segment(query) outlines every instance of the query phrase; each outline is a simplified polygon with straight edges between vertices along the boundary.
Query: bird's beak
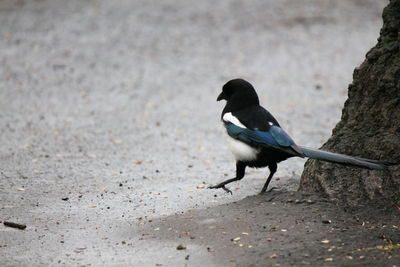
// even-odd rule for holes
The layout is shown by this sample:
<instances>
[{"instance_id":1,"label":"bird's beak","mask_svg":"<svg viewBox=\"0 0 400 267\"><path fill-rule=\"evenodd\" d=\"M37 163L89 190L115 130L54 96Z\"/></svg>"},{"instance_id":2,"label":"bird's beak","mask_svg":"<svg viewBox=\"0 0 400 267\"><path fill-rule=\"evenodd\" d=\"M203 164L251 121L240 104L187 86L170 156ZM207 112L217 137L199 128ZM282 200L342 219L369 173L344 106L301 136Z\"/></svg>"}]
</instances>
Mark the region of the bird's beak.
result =
<instances>
[{"instance_id":1,"label":"bird's beak","mask_svg":"<svg viewBox=\"0 0 400 267\"><path fill-rule=\"evenodd\" d=\"M222 93L218 96L217 101L219 101L225 99L226 99L226 94L225 96L224 92L220 92Z\"/></svg>"}]
</instances>

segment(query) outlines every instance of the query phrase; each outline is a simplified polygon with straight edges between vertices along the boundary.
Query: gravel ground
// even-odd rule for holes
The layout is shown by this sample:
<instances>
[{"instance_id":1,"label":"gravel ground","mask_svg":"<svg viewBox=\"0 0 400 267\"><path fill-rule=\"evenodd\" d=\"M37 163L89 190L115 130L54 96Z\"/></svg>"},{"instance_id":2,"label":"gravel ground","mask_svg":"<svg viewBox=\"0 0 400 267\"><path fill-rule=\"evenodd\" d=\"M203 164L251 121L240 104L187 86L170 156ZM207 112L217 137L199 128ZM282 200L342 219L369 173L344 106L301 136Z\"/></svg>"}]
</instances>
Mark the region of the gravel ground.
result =
<instances>
[{"instance_id":1,"label":"gravel ground","mask_svg":"<svg viewBox=\"0 0 400 267\"><path fill-rule=\"evenodd\" d=\"M81 265L90 266L120 266L139 263L151 266L158 264L172 266L189 262L173 257L177 246L174 234L146 241L142 235L152 222L179 220L180 214L192 209L211 212L210 217L218 215L224 205L236 201L249 205L254 201L263 201L263 197L246 198L259 192L269 172L265 169L249 170L244 180L230 186L235 194L229 195L221 190L202 189L234 174L234 163L222 134L219 118L223 104L214 102L223 84L231 78L242 77L251 81L258 90L262 104L272 112L298 144L317 148L329 137L331 130L339 119L354 67L360 64L369 48L375 44L381 24L381 11L387 1L336 0L299 2L295 0L267 1L147 1L70 1L52 0L20 1L2 0L0 4L0 161L0 220L24 223L28 227L23 231L0 225L0 260L3 266ZM297 188L304 160L293 159L281 164L271 186L277 186L281 193ZM202 253L190 266L236 264L211 253ZM264 256L258 249L256 254L244 254L240 264L259 263ZM205 243L193 241L193 249L206 250ZM223 251L226 257L237 254L236 248ZM251 225L266 218L261 216L251 221ZM204 236L212 243L216 235ZM288 265L294 262L281 260L280 265Z\"/></svg>"}]
</instances>

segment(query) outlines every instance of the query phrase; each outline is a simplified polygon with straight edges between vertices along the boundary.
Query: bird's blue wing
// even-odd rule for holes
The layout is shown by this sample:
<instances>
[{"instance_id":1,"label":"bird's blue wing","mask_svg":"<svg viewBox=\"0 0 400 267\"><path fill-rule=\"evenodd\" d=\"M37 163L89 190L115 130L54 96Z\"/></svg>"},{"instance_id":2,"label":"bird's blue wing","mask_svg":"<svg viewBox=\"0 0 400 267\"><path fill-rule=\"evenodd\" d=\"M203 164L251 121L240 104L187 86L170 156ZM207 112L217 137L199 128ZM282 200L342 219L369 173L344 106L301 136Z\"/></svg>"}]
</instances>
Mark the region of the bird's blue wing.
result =
<instances>
[{"instance_id":1,"label":"bird's blue wing","mask_svg":"<svg viewBox=\"0 0 400 267\"><path fill-rule=\"evenodd\" d=\"M281 128L277 126L271 126L268 132L273 138L280 146L288 147L294 144L294 142L288 134Z\"/></svg>"},{"instance_id":2,"label":"bird's blue wing","mask_svg":"<svg viewBox=\"0 0 400 267\"><path fill-rule=\"evenodd\" d=\"M268 131L252 130L245 128L240 127L232 123L228 122L224 122L227 132L232 138L239 140L250 145L263 146L285 151L288 152L288 148L292 149L296 152L295 155L302 156L300 151L297 151L297 146L289 135L282 129L278 126L271 126Z\"/></svg>"},{"instance_id":3,"label":"bird's blue wing","mask_svg":"<svg viewBox=\"0 0 400 267\"><path fill-rule=\"evenodd\" d=\"M285 132L278 126L271 126L269 131L250 130L250 129L240 127L234 124L229 122L225 122L225 126L229 135L234 138L242 141L249 144L263 144L267 145L288 147L294 144L294 142L289 135Z\"/></svg>"}]
</instances>

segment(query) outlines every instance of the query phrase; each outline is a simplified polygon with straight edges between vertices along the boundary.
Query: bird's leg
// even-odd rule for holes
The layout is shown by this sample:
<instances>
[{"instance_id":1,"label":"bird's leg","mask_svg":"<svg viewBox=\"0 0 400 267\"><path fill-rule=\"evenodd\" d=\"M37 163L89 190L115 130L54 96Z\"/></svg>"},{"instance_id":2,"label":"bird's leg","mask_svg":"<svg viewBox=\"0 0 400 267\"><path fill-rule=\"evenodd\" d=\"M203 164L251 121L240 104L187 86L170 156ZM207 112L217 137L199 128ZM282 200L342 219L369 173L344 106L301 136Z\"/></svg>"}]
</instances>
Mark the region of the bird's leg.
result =
<instances>
[{"instance_id":1,"label":"bird's leg","mask_svg":"<svg viewBox=\"0 0 400 267\"><path fill-rule=\"evenodd\" d=\"M271 163L273 164L268 165L270 172L269 176L268 176L267 180L264 185L261 191L261 194L265 193L267 188L268 188L268 186L274 174L276 173L277 169L277 164L275 163ZM271 191L273 189L272 187Z\"/></svg>"},{"instance_id":2,"label":"bird's leg","mask_svg":"<svg viewBox=\"0 0 400 267\"><path fill-rule=\"evenodd\" d=\"M235 181L239 180L243 178L245 174L245 170L246 166L243 162L238 161L236 164L236 177L234 178L229 179L218 184L217 185L208 187L210 189L216 189L221 188L227 192L232 194L232 191L225 187L225 185Z\"/></svg>"}]
</instances>

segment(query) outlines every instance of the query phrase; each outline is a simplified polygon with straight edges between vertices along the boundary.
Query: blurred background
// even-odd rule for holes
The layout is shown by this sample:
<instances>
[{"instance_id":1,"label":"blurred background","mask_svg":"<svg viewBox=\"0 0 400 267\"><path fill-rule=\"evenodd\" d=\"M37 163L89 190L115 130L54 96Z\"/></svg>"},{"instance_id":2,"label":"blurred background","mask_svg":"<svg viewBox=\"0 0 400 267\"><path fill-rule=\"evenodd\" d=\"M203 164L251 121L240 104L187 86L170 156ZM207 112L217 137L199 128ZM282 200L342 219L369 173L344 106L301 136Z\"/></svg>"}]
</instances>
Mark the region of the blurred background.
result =
<instances>
[{"instance_id":1,"label":"blurred background","mask_svg":"<svg viewBox=\"0 0 400 267\"><path fill-rule=\"evenodd\" d=\"M356 0L202 1L173 0L159 1L96 1L92 0L78 1L44 0L28 1L1 0L0 5L0 169L0 196L3 207L0 212L3 218L16 218L37 226L39 233L31 233L32 237L45 230L40 223L62 219L68 226L71 240L97 238L99 231L79 231L80 219L96 220L112 227L118 224L131 224L134 218L141 216L157 216L234 201L259 192L268 174L268 169L250 170L241 182L230 185L234 192L233 197L220 190L205 190L210 185L234 176L235 165L224 139L219 116L225 103L215 102L222 86L229 79L241 77L251 82L258 92L262 105L270 111L298 144L318 148L329 138L332 129L339 120L353 71L363 60L367 51L375 44L382 24L381 13L387 0ZM1 254L14 255L26 245L51 255L60 247L68 250L68 245L51 243L59 237L59 226L53 225L54 236L25 245L22 237L0 233L13 244ZM296 190L305 159L293 159L280 164L272 186L290 190ZM104 216L118 218L109 222ZM21 257L21 263L30 255Z\"/></svg>"}]
</instances>

